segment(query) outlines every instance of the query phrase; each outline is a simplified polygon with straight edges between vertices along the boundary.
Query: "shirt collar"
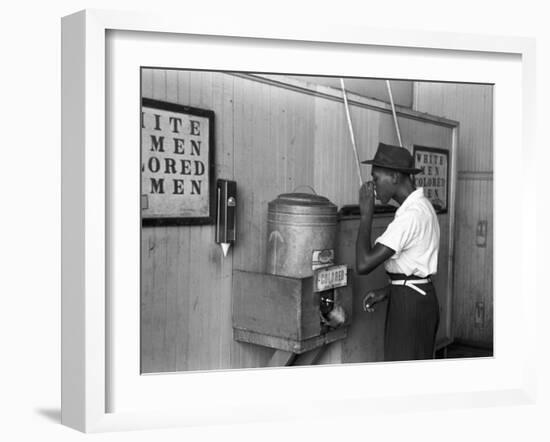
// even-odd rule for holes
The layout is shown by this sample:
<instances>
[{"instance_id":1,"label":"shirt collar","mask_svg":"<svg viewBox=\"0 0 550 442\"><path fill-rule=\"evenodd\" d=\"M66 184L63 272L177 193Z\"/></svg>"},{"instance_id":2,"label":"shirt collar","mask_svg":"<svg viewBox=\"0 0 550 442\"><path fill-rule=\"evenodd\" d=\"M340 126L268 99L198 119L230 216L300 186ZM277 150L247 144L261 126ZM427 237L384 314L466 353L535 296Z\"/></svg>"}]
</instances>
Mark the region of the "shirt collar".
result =
<instances>
[{"instance_id":1,"label":"shirt collar","mask_svg":"<svg viewBox=\"0 0 550 442\"><path fill-rule=\"evenodd\" d=\"M423 188L419 187L410 194L408 196L405 200L398 208L396 211L396 215L400 215L399 214L407 209L407 207L414 203L416 201L424 196Z\"/></svg>"}]
</instances>

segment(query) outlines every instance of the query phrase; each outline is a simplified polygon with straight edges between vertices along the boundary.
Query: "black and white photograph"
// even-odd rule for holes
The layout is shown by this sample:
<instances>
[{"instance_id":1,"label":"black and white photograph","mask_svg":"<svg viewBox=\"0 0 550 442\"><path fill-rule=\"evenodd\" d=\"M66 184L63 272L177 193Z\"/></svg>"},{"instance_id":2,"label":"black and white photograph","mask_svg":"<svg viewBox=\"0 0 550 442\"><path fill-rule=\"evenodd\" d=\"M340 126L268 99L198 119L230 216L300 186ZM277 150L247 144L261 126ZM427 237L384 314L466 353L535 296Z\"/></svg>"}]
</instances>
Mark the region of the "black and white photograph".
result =
<instances>
[{"instance_id":1,"label":"black and white photograph","mask_svg":"<svg viewBox=\"0 0 550 442\"><path fill-rule=\"evenodd\" d=\"M2 15L2 214L2 312L1 441L140 442L448 441L550 441L550 358L548 350L550 298L545 287L550 239L546 180L550 158L547 129L550 113L550 28L544 2L463 1L454 5L430 0L384 2L285 0L270 3L249 1L94 0L7 2Z\"/></svg>"},{"instance_id":2,"label":"black and white photograph","mask_svg":"<svg viewBox=\"0 0 550 442\"><path fill-rule=\"evenodd\" d=\"M141 121L135 125L141 134L140 372L144 374L336 364L372 363L493 357L493 84L416 81L412 79L364 78L202 70L156 67L141 67Z\"/></svg>"}]
</instances>

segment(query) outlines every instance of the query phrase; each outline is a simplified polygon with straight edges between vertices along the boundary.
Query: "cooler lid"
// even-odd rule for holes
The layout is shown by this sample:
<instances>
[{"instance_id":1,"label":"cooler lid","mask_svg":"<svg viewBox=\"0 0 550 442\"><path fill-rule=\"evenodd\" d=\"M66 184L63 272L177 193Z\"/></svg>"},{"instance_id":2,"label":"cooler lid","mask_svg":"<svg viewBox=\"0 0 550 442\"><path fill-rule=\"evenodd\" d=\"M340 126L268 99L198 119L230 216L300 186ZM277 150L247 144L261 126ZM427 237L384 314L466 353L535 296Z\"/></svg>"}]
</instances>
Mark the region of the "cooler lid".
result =
<instances>
[{"instance_id":1,"label":"cooler lid","mask_svg":"<svg viewBox=\"0 0 550 442\"><path fill-rule=\"evenodd\" d=\"M328 198L318 195L307 193L284 193L286 194L281 194L271 203L278 204L297 206L332 206L336 207Z\"/></svg>"}]
</instances>

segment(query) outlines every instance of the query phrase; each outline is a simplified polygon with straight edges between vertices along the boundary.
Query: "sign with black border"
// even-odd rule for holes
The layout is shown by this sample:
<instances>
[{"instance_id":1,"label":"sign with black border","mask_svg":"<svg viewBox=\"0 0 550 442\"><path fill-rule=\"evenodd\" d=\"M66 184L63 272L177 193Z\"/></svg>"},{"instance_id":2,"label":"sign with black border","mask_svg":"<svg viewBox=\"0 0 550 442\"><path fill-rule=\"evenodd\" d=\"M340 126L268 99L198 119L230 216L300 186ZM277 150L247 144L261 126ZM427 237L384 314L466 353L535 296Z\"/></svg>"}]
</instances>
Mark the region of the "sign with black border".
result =
<instances>
[{"instance_id":1,"label":"sign with black border","mask_svg":"<svg viewBox=\"0 0 550 442\"><path fill-rule=\"evenodd\" d=\"M141 136L141 213L143 226L176 225L196 225L213 223L215 210L214 117L213 111L186 106L142 97L140 126Z\"/></svg>"},{"instance_id":2,"label":"sign with black border","mask_svg":"<svg viewBox=\"0 0 550 442\"><path fill-rule=\"evenodd\" d=\"M413 155L416 168L422 169L422 172L415 175L415 183L416 187L423 187L425 196L430 200L437 214L447 213L448 209L448 202L449 188L448 184L449 178L449 153L446 149L413 145Z\"/></svg>"}]
</instances>

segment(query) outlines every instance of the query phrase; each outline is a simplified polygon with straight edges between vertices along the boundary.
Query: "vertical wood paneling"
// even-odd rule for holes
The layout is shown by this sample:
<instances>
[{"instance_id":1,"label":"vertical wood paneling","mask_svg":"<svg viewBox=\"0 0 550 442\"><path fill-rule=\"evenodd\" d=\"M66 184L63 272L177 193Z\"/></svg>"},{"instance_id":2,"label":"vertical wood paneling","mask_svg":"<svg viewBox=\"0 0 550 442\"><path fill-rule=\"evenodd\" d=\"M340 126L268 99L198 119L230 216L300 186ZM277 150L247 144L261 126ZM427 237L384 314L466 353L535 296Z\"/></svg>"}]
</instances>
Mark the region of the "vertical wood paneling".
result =
<instances>
[{"instance_id":1,"label":"vertical wood paneling","mask_svg":"<svg viewBox=\"0 0 550 442\"><path fill-rule=\"evenodd\" d=\"M151 357L152 368L155 372L163 367L165 319L166 306L165 273L166 256L163 252L166 244L163 240L162 229L156 229L152 233L152 242L150 245L152 265L152 280L153 284L151 296L151 321L152 327L150 336L152 352Z\"/></svg>"},{"instance_id":2,"label":"vertical wood paneling","mask_svg":"<svg viewBox=\"0 0 550 442\"><path fill-rule=\"evenodd\" d=\"M217 159L218 177L228 179L234 179L233 142L233 77L218 73L213 75L213 109L221 109L216 121ZM229 332L232 328L231 305L231 292L233 261L233 250L224 258L220 258L220 278L217 286L213 291L219 295L217 310L219 328L213 338L217 344L217 368L231 368L231 350L233 343L232 334Z\"/></svg>"},{"instance_id":3,"label":"vertical wood paneling","mask_svg":"<svg viewBox=\"0 0 550 442\"><path fill-rule=\"evenodd\" d=\"M243 102L245 80L238 78L234 78L233 101L233 154L235 159L234 164L234 171L235 177L238 177L239 202L239 207L236 230L239 244L248 244L248 230L243 228L245 219L250 215L247 200L250 199L250 183L248 183L247 175L240 174L243 172L242 162L237 160L250 154L245 143L245 131L246 123L243 121L244 117L244 106ZM247 248L241 247L235 247L233 251L233 262L236 269L245 270L244 266L247 261L246 256Z\"/></svg>"},{"instance_id":4,"label":"vertical wood paneling","mask_svg":"<svg viewBox=\"0 0 550 442\"><path fill-rule=\"evenodd\" d=\"M273 184L272 195L273 199L277 190L284 192L286 189L287 174L286 169L287 162L286 157L287 131L287 127L285 123L287 110L285 103L285 95L286 91L280 88L270 88L270 115L271 121L269 137L272 141L273 159L271 164L275 171L275 180Z\"/></svg>"},{"instance_id":5,"label":"vertical wood paneling","mask_svg":"<svg viewBox=\"0 0 550 442\"><path fill-rule=\"evenodd\" d=\"M238 179L239 193L239 210L237 224L238 243L234 251L234 260L235 268L245 270L262 271L262 263L258 261L260 250L260 242L265 240L261 237L261 224L265 221L257 206L261 206L259 189L256 185L254 178L257 173L255 162L260 159L261 153L266 140L261 140L256 132L256 126L261 123L256 114L260 111L256 106L261 92L261 85L241 78L235 78L234 111L234 135L235 175ZM262 359L267 360L272 351L263 348L259 349L252 345L235 342L232 344L231 365L235 367L250 367L259 366Z\"/></svg>"},{"instance_id":6,"label":"vertical wood paneling","mask_svg":"<svg viewBox=\"0 0 550 442\"><path fill-rule=\"evenodd\" d=\"M315 151L314 160L314 187L317 193L326 196L332 200L331 196L327 192L327 188L326 183L332 178L326 178L330 170L327 165L330 161L327 156L331 151L330 147L332 143L331 136L332 132L329 126L330 120L328 116L329 110L324 99L320 98L315 98L314 102L315 108L315 140L314 147Z\"/></svg>"},{"instance_id":7,"label":"vertical wood paneling","mask_svg":"<svg viewBox=\"0 0 550 442\"><path fill-rule=\"evenodd\" d=\"M355 123L353 127L357 144L359 161L362 161L373 158L379 142L380 124L381 115L379 112L362 110L363 117L359 124ZM351 176L351 182L348 178L348 190L346 193L348 197L342 197L342 204L356 204L358 200L359 184L358 178ZM361 165L361 174L363 181L367 181L371 179L370 168L366 165ZM349 156L348 163L351 163L353 168L355 163L350 142L349 147L346 151Z\"/></svg>"},{"instance_id":8,"label":"vertical wood paneling","mask_svg":"<svg viewBox=\"0 0 550 442\"><path fill-rule=\"evenodd\" d=\"M165 229L166 237L166 297L164 349L164 359L162 369L168 371L177 371L178 367L178 344L180 320L178 309L180 295L179 284L179 276L181 268L180 261L182 257L180 251L179 235L180 229L173 227ZM168 70L165 74L166 91L165 98L160 98L174 102L177 102L178 94L178 72L173 70Z\"/></svg>"},{"instance_id":9,"label":"vertical wood paneling","mask_svg":"<svg viewBox=\"0 0 550 442\"><path fill-rule=\"evenodd\" d=\"M141 372L146 373L153 371L152 360L153 345L152 340L152 312L153 304L152 300L153 288L153 260L151 256L151 248L153 239L151 235L152 231L147 232L142 232L141 239L141 282L140 305L140 345L141 359L140 366Z\"/></svg>"},{"instance_id":10,"label":"vertical wood paneling","mask_svg":"<svg viewBox=\"0 0 550 442\"><path fill-rule=\"evenodd\" d=\"M315 176L314 181L316 190L322 195L327 197L338 206L349 204L357 204L359 186L355 157L345 114L345 108L343 104L318 98L315 101L315 141L314 152ZM353 106L349 107L360 162L374 155L378 143L379 121L379 112ZM367 166L361 165L362 180L369 180L370 173Z\"/></svg>"},{"instance_id":11,"label":"vertical wood paneling","mask_svg":"<svg viewBox=\"0 0 550 442\"><path fill-rule=\"evenodd\" d=\"M294 117L294 121L296 126L296 145L295 143L296 156L295 167L296 185L304 185L313 186L314 175L313 162L315 131L314 126L314 101L312 97L308 95L301 97L297 94L293 94L295 98L296 105Z\"/></svg>"},{"instance_id":12,"label":"vertical wood paneling","mask_svg":"<svg viewBox=\"0 0 550 442\"><path fill-rule=\"evenodd\" d=\"M457 269L457 277L456 286L457 294L454 305L454 321L455 335L461 339L468 341L486 344L491 344L493 339L493 247L492 235L493 229L492 209L493 205L492 194L492 181L476 180L460 180L457 198L457 203L459 211L458 221L457 242L461 245L457 247L456 262L461 265ZM484 248L476 246L476 229L479 219L488 221L487 244ZM476 323L476 305L479 301L484 303L485 314L482 323Z\"/></svg>"},{"instance_id":13,"label":"vertical wood paneling","mask_svg":"<svg viewBox=\"0 0 550 442\"><path fill-rule=\"evenodd\" d=\"M153 94L153 70L149 69L142 69L141 74L141 89L142 97L152 98Z\"/></svg>"},{"instance_id":14,"label":"vertical wood paneling","mask_svg":"<svg viewBox=\"0 0 550 442\"><path fill-rule=\"evenodd\" d=\"M169 366L169 362L166 339L167 321L167 272L167 240L166 227L154 229L153 236L153 252L152 256L153 262L153 285L154 283L152 298L152 365L154 371L164 370ZM152 95L153 99L166 100L166 71L153 71Z\"/></svg>"},{"instance_id":15,"label":"vertical wood paneling","mask_svg":"<svg viewBox=\"0 0 550 442\"><path fill-rule=\"evenodd\" d=\"M152 358L153 351L152 330L153 325L152 318L154 284L153 277L153 262L152 251L154 247L154 231L150 229L146 230L142 229L141 236L141 271L140 314L140 331L141 371L145 373L153 371ZM142 96L147 97L152 97L153 83L153 74L152 70L147 70L142 70L141 82Z\"/></svg>"},{"instance_id":16,"label":"vertical wood paneling","mask_svg":"<svg viewBox=\"0 0 550 442\"><path fill-rule=\"evenodd\" d=\"M216 284L220 277L220 253L219 248L214 242L214 229L212 225L187 227L192 230L189 253L193 253L190 265L190 314L188 331L190 335L189 352L189 370L200 370L216 364L214 357L218 355L215 337L217 304L220 294L215 291ZM212 72L191 72L189 79L190 86L189 93L189 104L194 107L212 109Z\"/></svg>"},{"instance_id":17,"label":"vertical wood paneling","mask_svg":"<svg viewBox=\"0 0 550 442\"><path fill-rule=\"evenodd\" d=\"M247 188L245 204L248 208L248 215L241 221L244 225L243 229L247 232L248 238L244 243L247 251L246 260L251 271L263 271L262 250L262 245L265 241L263 231L266 218L262 208L264 204L262 197L262 191L265 184L264 177L260 178L260 174L264 173L268 176L271 172L268 167L258 167L259 164L265 164L261 157L269 148L265 134L269 132L266 113L270 107L266 102L264 85L257 83L243 85L243 94L241 98L243 102L244 142L243 154L239 155L238 177L246 176L246 183L242 186ZM236 363L241 363L247 367L261 366L261 361L266 359L273 351L266 349L257 350L254 345L237 343L238 356Z\"/></svg>"},{"instance_id":18,"label":"vertical wood paneling","mask_svg":"<svg viewBox=\"0 0 550 442\"><path fill-rule=\"evenodd\" d=\"M191 258L191 254L188 252L190 240L190 229L180 227L174 240L177 246L177 255L176 259L177 267L177 301L175 309L177 317L176 328L176 371L184 370L188 370L190 332L188 325L189 323L189 302L190 282L189 273Z\"/></svg>"},{"instance_id":19,"label":"vertical wood paneling","mask_svg":"<svg viewBox=\"0 0 550 442\"><path fill-rule=\"evenodd\" d=\"M179 289L178 284L178 275L180 270L179 263L180 254L179 253L179 245L177 241L179 229L172 227L166 229L166 242L164 247L166 255L165 261L166 271L165 278L166 282L165 327L163 354L163 369L170 371L177 371L177 345L178 325L179 319L177 310Z\"/></svg>"},{"instance_id":20,"label":"vertical wood paneling","mask_svg":"<svg viewBox=\"0 0 550 442\"><path fill-rule=\"evenodd\" d=\"M456 220L455 280L454 289L455 294L453 306L453 326L455 338L485 345L493 345L493 252L492 243L493 219L492 181L486 172L492 172L493 166L492 110L493 96L492 86L484 85L419 83L417 89L415 108L420 111L444 116L460 122L459 148L457 154L458 172L468 172L459 179L456 198L457 213ZM482 248L476 246L476 230L478 221L488 221L487 247ZM476 305L479 301L484 304L485 313L482 323L475 323ZM480 177L476 177L476 172L484 172Z\"/></svg>"},{"instance_id":21,"label":"vertical wood paneling","mask_svg":"<svg viewBox=\"0 0 550 442\"><path fill-rule=\"evenodd\" d=\"M398 138L392 114L384 113L386 114L380 114L379 133L379 141L385 143L395 145L399 145L399 140ZM398 122L400 126L400 130L402 130L401 127L406 120L402 118L398 118Z\"/></svg>"},{"instance_id":22,"label":"vertical wood paneling","mask_svg":"<svg viewBox=\"0 0 550 442\"><path fill-rule=\"evenodd\" d=\"M276 173L271 166L272 162L272 140L265 136L270 132L270 95L269 91L270 87L261 83L257 83L253 99L255 102L254 107L253 130L253 162L250 169L253 171L252 180L255 184L256 202L254 213L254 220L261 220L256 226L257 230L256 245L256 254L254 258L258 265L258 270L265 271L265 263L267 211L267 199L275 179ZM265 167L257 167L260 165L265 165Z\"/></svg>"},{"instance_id":23,"label":"vertical wood paneling","mask_svg":"<svg viewBox=\"0 0 550 442\"><path fill-rule=\"evenodd\" d=\"M190 295L191 291L191 280L190 276L191 270L192 255L189 251L191 250L191 228L187 227L177 228L178 234L170 239L178 243L176 260L178 264L178 281L177 304L176 308L177 314L177 321L176 328L177 332L176 345L176 370L189 370L191 366L189 359L191 345L190 343L193 338L192 330L190 326L191 308L192 304ZM190 92L191 86L190 77L190 73L185 71L175 71L177 75L175 80L176 84L175 97L170 99L181 105L187 105L190 101Z\"/></svg>"},{"instance_id":24,"label":"vertical wood paneling","mask_svg":"<svg viewBox=\"0 0 550 442\"><path fill-rule=\"evenodd\" d=\"M285 99L287 110L285 122L288 128L286 149L287 167L287 174L286 178L287 182L287 188L290 193L296 188L296 186L303 183L297 183L296 178L296 145L296 139L297 135L295 115L296 109L296 102L297 98L292 94L286 94Z\"/></svg>"},{"instance_id":25,"label":"vertical wood paneling","mask_svg":"<svg viewBox=\"0 0 550 442\"><path fill-rule=\"evenodd\" d=\"M458 158L458 170L471 171L492 171L493 166L492 135L492 122L493 88L488 85L419 83L415 108L420 111L427 112L456 120L461 123L460 140L460 154Z\"/></svg>"},{"instance_id":26,"label":"vertical wood paneling","mask_svg":"<svg viewBox=\"0 0 550 442\"><path fill-rule=\"evenodd\" d=\"M254 223L255 186L253 180L254 159L253 142L253 118L254 110L252 103L253 88L249 86L248 81L237 77L235 81L235 112L234 116L235 132L235 174L238 179L240 191L240 208L238 220L238 233L241 243L246 245L235 250L236 265L238 269L260 271L258 263L253 259L257 252L254 248L257 233L253 229L259 225L259 220Z\"/></svg>"}]
</instances>

